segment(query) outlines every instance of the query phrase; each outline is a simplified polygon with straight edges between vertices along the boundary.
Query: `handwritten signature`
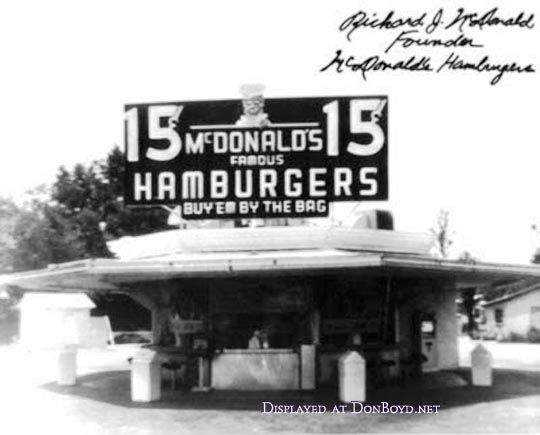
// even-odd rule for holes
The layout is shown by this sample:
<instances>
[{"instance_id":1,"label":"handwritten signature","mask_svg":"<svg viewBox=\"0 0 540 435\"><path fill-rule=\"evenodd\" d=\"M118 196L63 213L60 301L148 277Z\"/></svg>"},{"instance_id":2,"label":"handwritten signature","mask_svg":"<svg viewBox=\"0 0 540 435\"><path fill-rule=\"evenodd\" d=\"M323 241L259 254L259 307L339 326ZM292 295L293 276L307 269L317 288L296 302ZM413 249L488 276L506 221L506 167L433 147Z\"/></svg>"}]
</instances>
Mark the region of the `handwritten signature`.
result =
<instances>
[{"instance_id":1,"label":"handwritten signature","mask_svg":"<svg viewBox=\"0 0 540 435\"><path fill-rule=\"evenodd\" d=\"M496 6L484 12L471 12L462 7L457 9L452 13L447 13L442 7L435 11L421 12L413 14L400 14L393 10L381 15L360 10L344 19L339 26L339 32L345 32L347 40L351 42L353 37L360 29L385 31L392 37L386 42L383 54L375 53L357 60L361 56L344 55L342 50L337 50L331 61L320 70L322 72L331 71L342 73L346 71L359 72L365 81L369 72L396 71L439 73L446 71L461 72L491 73L490 85L497 85L506 74L536 73L533 63L504 59L495 61L489 56L493 54L486 51L488 32L477 32L472 36L467 33L470 29L483 31L488 28L495 29L511 27L521 30L534 29L534 13L518 12L502 14ZM403 48L410 53L406 56L397 55L390 58L385 55ZM444 57L440 56L437 49L446 50ZM469 48L474 50L475 56L471 56ZM477 38L485 40L478 43Z\"/></svg>"},{"instance_id":2,"label":"handwritten signature","mask_svg":"<svg viewBox=\"0 0 540 435\"><path fill-rule=\"evenodd\" d=\"M367 72L385 71L389 70L393 71L424 72L439 73L445 70L458 71L471 71L479 73L488 72L495 73L490 82L491 85L497 85L505 73L532 73L536 72L532 64L520 64L515 62L501 63L496 63L491 61L488 55L484 55L480 60L474 61L469 61L462 58L457 54L453 52L441 63L436 70L433 66L433 61L430 56L411 56L406 59L394 61L387 60L377 55L368 57L360 61L356 61L353 55L343 57L342 50L337 50L334 58L325 66L319 71L323 72L332 70L338 73L342 73L346 71L358 72L362 75L363 79L367 81Z\"/></svg>"},{"instance_id":3,"label":"handwritten signature","mask_svg":"<svg viewBox=\"0 0 540 435\"><path fill-rule=\"evenodd\" d=\"M433 16L428 25L427 19L428 15L425 11L417 16L412 16L398 17L393 9L382 18L378 17L377 13L368 14L367 12L361 10L346 18L339 26L339 30L346 33L347 40L350 41L353 34L358 29L363 28L381 30L388 30L406 27L414 29L425 28L426 33L433 33L440 25L444 24L442 19L445 12L441 7ZM464 8L458 8L456 14L444 28L445 29L457 28L460 32L464 32L464 27L477 28L481 30L485 27L517 27L530 29L534 28L534 13L528 14L522 11L511 17L500 17L498 8L496 7L484 13L467 13Z\"/></svg>"},{"instance_id":4,"label":"handwritten signature","mask_svg":"<svg viewBox=\"0 0 540 435\"><path fill-rule=\"evenodd\" d=\"M444 29L449 29L455 26L462 32L464 26L470 27L472 28L477 27L481 30L485 27L495 26L529 28L530 29L534 28L534 14L530 13L527 18L525 12L520 12L515 16L502 18L498 16L498 8L496 7L481 15L477 13L466 13L463 8L459 8L456 16Z\"/></svg>"}]
</instances>

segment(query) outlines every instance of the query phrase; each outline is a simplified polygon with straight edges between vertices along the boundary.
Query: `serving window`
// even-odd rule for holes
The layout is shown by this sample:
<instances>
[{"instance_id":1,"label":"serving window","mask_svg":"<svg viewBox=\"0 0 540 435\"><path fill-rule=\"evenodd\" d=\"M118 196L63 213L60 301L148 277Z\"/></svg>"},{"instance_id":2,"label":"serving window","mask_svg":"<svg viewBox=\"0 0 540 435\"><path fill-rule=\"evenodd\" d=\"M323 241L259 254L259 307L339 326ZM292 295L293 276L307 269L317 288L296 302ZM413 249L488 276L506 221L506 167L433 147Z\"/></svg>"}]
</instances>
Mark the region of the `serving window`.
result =
<instances>
[{"instance_id":1,"label":"serving window","mask_svg":"<svg viewBox=\"0 0 540 435\"><path fill-rule=\"evenodd\" d=\"M286 278L267 279L246 279L224 280L216 283L214 294L213 320L214 328L214 344L216 348L231 349L238 349L247 348L250 338L256 330L260 332L266 337L269 348L291 348L297 346L306 336L306 327L309 323L306 311L306 286L300 279Z\"/></svg>"},{"instance_id":2,"label":"serving window","mask_svg":"<svg viewBox=\"0 0 540 435\"><path fill-rule=\"evenodd\" d=\"M351 279L336 277L327 279L323 286L319 286L316 295L316 304L321 313L322 326L321 331L321 343L341 347L353 345L388 344L395 342L394 297L385 279Z\"/></svg>"}]
</instances>

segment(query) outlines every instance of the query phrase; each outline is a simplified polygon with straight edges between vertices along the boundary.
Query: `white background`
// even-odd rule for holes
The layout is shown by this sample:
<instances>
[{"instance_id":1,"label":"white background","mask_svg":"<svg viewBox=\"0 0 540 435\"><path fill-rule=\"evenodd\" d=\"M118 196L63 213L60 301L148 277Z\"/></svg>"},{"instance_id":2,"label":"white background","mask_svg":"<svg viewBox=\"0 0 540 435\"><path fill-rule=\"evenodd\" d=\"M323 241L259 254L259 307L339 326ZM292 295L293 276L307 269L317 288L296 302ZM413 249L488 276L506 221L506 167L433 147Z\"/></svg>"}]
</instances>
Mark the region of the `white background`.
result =
<instances>
[{"instance_id":1,"label":"white background","mask_svg":"<svg viewBox=\"0 0 540 435\"><path fill-rule=\"evenodd\" d=\"M21 200L23 191L53 180L58 167L103 158L115 144L123 145L123 107L125 103L203 99L239 98L238 88L241 83L265 82L267 98L384 94L389 96L390 202L378 205L393 210L397 229L411 231L428 231L434 224L439 208L448 208L455 237L455 255L466 248L484 261L528 262L539 241L530 226L540 221L538 74L506 75L496 87L489 84L492 74L457 73L451 74L372 73L366 82L357 74L319 73L339 48L360 58L383 51L397 33L357 31L350 43L338 29L339 23L359 9L382 14L393 8L400 14L413 16L424 10L433 14L442 4L449 17L465 2L471 12L483 12L498 4L502 15L514 15L521 10L539 13L538 1L487 2L423 1L396 2L374 1L126 1L50 2L27 1L5 2L0 8L1 67L0 72L0 136L2 151L0 166L0 193ZM537 25L534 30L504 29L467 32L485 45L484 52L497 61L516 61L538 65L539 34ZM447 50L425 49L439 59L444 59ZM459 52L473 60L481 58L470 48ZM415 52L395 49L392 55L406 58Z\"/></svg>"}]
</instances>

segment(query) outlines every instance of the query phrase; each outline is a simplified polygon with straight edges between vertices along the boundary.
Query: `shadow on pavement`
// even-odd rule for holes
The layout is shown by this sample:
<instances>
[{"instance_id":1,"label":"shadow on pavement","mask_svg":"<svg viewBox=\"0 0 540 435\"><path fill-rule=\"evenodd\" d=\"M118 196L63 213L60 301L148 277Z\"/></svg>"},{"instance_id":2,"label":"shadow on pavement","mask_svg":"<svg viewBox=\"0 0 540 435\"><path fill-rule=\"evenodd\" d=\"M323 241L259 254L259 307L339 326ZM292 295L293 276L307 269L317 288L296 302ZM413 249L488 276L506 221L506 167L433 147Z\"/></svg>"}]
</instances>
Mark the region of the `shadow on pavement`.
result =
<instances>
[{"instance_id":1,"label":"shadow on pavement","mask_svg":"<svg viewBox=\"0 0 540 435\"><path fill-rule=\"evenodd\" d=\"M162 397L160 401L149 403L135 403L130 400L130 372L125 370L95 373L79 377L75 386L67 387L49 383L40 387L59 394L76 396L93 400L131 408L222 410L234 410L261 411L263 401L279 404L301 405L306 404L324 405L328 408L340 403L337 389L328 388L310 392L300 391L230 391L192 392L187 388L180 387L172 391L166 381L162 387ZM491 402L540 394L540 372L493 369L493 387L476 387L470 385L470 369L458 369L426 375L422 382L400 387L396 386L367 391L367 404L375 404L385 401L391 404L399 404L416 405L420 404L439 405L444 409L486 402ZM441 375L450 376L460 381L446 384L437 381Z\"/></svg>"}]
</instances>

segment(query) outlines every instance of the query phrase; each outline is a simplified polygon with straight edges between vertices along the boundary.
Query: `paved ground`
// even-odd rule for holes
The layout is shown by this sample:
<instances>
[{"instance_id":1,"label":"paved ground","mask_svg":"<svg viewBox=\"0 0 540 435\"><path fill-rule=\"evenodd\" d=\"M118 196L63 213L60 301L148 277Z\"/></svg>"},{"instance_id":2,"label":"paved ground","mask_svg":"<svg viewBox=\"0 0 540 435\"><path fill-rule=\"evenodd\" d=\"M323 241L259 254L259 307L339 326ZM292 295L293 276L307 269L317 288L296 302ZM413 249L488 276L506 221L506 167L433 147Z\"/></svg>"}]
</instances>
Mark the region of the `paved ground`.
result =
<instances>
[{"instance_id":1,"label":"paved ground","mask_svg":"<svg viewBox=\"0 0 540 435\"><path fill-rule=\"evenodd\" d=\"M297 392L283 392L232 393L228 392L194 393L164 388L162 401L149 405L131 403L129 399L129 374L126 359L133 351L133 347L126 346L116 350L80 352L78 385L74 387L59 387L54 381L54 355L43 353L28 354L11 347L0 348L0 409L2 413L0 433L81 434L153 434L297 432L349 433L360 432L421 432L425 433L540 432L540 345L486 343L495 358L494 386L486 388L469 386L468 354L474 343L462 340L461 369L436 375L430 374L422 382L405 389L389 388L385 390L370 391L368 404L377 405L382 401L413 406L415 411L418 404L440 405L437 414L383 414L351 413L331 413L333 405L338 404L336 391L323 391L312 394ZM320 404L328 407L325 414L282 414L262 413L262 401L283 404Z\"/></svg>"}]
</instances>

